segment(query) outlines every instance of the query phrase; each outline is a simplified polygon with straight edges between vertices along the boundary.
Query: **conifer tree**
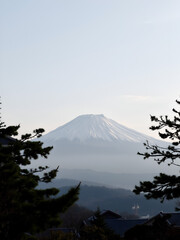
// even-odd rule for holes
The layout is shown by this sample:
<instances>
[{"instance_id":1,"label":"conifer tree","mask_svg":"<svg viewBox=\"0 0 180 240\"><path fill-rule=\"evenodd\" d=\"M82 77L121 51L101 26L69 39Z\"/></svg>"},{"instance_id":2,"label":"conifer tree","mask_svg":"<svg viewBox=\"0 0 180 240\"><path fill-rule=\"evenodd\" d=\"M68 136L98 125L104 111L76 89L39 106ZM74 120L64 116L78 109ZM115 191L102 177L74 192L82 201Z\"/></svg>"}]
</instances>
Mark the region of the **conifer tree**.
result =
<instances>
[{"instance_id":1,"label":"conifer tree","mask_svg":"<svg viewBox=\"0 0 180 240\"><path fill-rule=\"evenodd\" d=\"M167 116L161 116L159 117L151 116L151 120L157 124L155 126L151 126L150 129L154 131L158 130L159 136L164 140L169 140L171 143L166 147L159 146L155 145L152 145L147 142L144 144L146 148L147 152L143 153L137 153L144 157L144 159L152 158L159 164L167 163L170 166L174 165L175 166L180 167L180 111L173 108L174 117L171 119ZM140 182L140 186L135 186L134 192L137 194L144 193L146 198L148 199L152 198L156 199L160 199L162 203L166 199L180 198L180 176L174 175L168 175L164 173L161 173L157 176L155 176L153 181L148 181ZM176 100L176 104L180 105L180 101Z\"/></svg>"},{"instance_id":2,"label":"conifer tree","mask_svg":"<svg viewBox=\"0 0 180 240\"><path fill-rule=\"evenodd\" d=\"M60 197L56 197L59 190L55 188L39 189L37 187L40 182L49 183L54 177L55 179L59 167L53 170L48 170L47 166L44 167L40 166L35 169L28 168L32 161L38 161L38 157L42 157L47 158L52 147L43 147L43 142L36 140L32 141L33 138L39 138L45 130L41 129L37 129L31 134L22 135L20 139L16 138L20 126L10 126L6 127L4 123L0 121L0 239L7 240L17 240L24 239L23 237L25 233L33 234L53 226L57 226L60 224L59 213L63 212L75 202L78 198L79 186L70 189L68 193L63 195Z\"/></svg>"}]
</instances>

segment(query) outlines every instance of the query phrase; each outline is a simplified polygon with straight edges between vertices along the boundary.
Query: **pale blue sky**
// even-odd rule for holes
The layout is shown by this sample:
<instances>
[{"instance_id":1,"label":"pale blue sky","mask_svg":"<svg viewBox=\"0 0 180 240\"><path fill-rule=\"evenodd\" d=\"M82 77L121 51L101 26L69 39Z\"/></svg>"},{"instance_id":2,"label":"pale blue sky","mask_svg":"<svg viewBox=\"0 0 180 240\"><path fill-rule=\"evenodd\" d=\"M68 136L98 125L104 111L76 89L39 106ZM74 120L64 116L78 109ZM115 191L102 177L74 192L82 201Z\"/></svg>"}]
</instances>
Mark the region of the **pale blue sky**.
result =
<instances>
[{"instance_id":1,"label":"pale blue sky","mask_svg":"<svg viewBox=\"0 0 180 240\"><path fill-rule=\"evenodd\" d=\"M98 114L102 113L107 117L129 127L147 134L152 135L148 129L150 125L149 114L161 115L170 113L175 101L180 95L180 0L170 0L73 0L0 0L0 74L2 106L2 119L8 124L21 124L21 132L29 132L35 128L41 127L45 128L47 132L71 120L79 115L91 113Z\"/></svg>"}]
</instances>

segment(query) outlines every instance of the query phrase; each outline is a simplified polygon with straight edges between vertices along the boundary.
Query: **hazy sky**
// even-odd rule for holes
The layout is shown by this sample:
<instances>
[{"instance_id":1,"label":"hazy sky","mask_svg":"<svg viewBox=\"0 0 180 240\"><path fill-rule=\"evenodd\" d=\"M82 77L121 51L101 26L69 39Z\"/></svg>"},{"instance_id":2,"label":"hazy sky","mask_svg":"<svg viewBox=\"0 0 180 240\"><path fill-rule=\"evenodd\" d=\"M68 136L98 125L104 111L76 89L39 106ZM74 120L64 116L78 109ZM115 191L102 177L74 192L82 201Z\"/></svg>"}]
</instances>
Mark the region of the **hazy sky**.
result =
<instances>
[{"instance_id":1,"label":"hazy sky","mask_svg":"<svg viewBox=\"0 0 180 240\"><path fill-rule=\"evenodd\" d=\"M147 129L150 125L149 114L161 115L170 113L175 101L180 95L180 0L170 0L73 0L0 0L0 7L0 92L2 104L2 120L8 124L21 124L21 131L25 133L39 127L45 128L47 132L71 120L79 115L91 113L104 115L126 126L150 135L151 131Z\"/></svg>"}]
</instances>

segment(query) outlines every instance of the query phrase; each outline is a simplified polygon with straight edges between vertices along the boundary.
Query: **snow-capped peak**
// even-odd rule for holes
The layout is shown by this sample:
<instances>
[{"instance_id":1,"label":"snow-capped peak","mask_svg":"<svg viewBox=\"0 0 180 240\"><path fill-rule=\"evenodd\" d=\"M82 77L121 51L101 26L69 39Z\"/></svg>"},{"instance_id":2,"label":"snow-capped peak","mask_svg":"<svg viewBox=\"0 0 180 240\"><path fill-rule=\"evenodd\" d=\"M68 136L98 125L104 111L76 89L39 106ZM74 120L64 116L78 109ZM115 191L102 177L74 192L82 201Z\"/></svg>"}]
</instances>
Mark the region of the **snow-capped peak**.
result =
<instances>
[{"instance_id":1,"label":"snow-capped peak","mask_svg":"<svg viewBox=\"0 0 180 240\"><path fill-rule=\"evenodd\" d=\"M144 142L145 140L150 138L150 137L135 131L124 126L110 119L106 118L103 114L96 115L90 114L86 114L88 115L81 115L77 117L73 120L62 126L50 132L43 137L43 140L56 141L56 140L65 139L71 140L78 139L82 141L90 139L99 139L107 141L121 140L135 142Z\"/></svg>"}]
</instances>

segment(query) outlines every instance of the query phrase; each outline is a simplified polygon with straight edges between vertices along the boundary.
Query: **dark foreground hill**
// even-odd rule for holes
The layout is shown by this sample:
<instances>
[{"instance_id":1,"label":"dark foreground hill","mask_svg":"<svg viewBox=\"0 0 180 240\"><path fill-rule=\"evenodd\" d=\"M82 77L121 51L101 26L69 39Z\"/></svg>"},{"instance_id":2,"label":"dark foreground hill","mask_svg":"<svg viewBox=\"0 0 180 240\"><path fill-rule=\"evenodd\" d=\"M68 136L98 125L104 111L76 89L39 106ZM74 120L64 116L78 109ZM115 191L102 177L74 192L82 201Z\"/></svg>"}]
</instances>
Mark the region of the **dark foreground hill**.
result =
<instances>
[{"instance_id":1,"label":"dark foreground hill","mask_svg":"<svg viewBox=\"0 0 180 240\"><path fill-rule=\"evenodd\" d=\"M90 209L95 210L99 207L103 210L104 209L109 209L116 212L121 213L122 213L126 212L130 214L134 214L135 213L133 209L131 208L135 205L139 206L138 212L140 216L147 215L153 216L154 215L161 211L168 212L173 212L175 208L176 201L175 200L171 201L166 201L162 204L159 200L146 200L143 195L139 196L135 195L132 191L123 189L113 189L105 187L92 186L88 186L84 185L85 186L81 186L80 194L78 204L82 206L86 207ZM61 194L65 193L68 189L70 187L62 187L61 190Z\"/></svg>"},{"instance_id":2,"label":"dark foreground hill","mask_svg":"<svg viewBox=\"0 0 180 240\"><path fill-rule=\"evenodd\" d=\"M78 205L85 207L91 210L95 210L99 207L101 210L105 209L109 209L118 213L124 215L125 213L131 215L135 214L135 212L132 208L137 205L139 206L138 213L141 216L148 215L153 216L161 211L168 212L174 212L175 207L177 202L177 200L166 201L162 203L158 200L146 200L143 195L136 195L130 190L123 189L119 188L113 188L101 186L90 186L81 184L79 199L77 202ZM76 186L78 183L78 181L68 180L69 181L63 180L64 184L68 182L68 186L58 186L58 180L55 185L55 186L60 188L60 192L59 195L66 193L71 186Z\"/></svg>"}]
</instances>

